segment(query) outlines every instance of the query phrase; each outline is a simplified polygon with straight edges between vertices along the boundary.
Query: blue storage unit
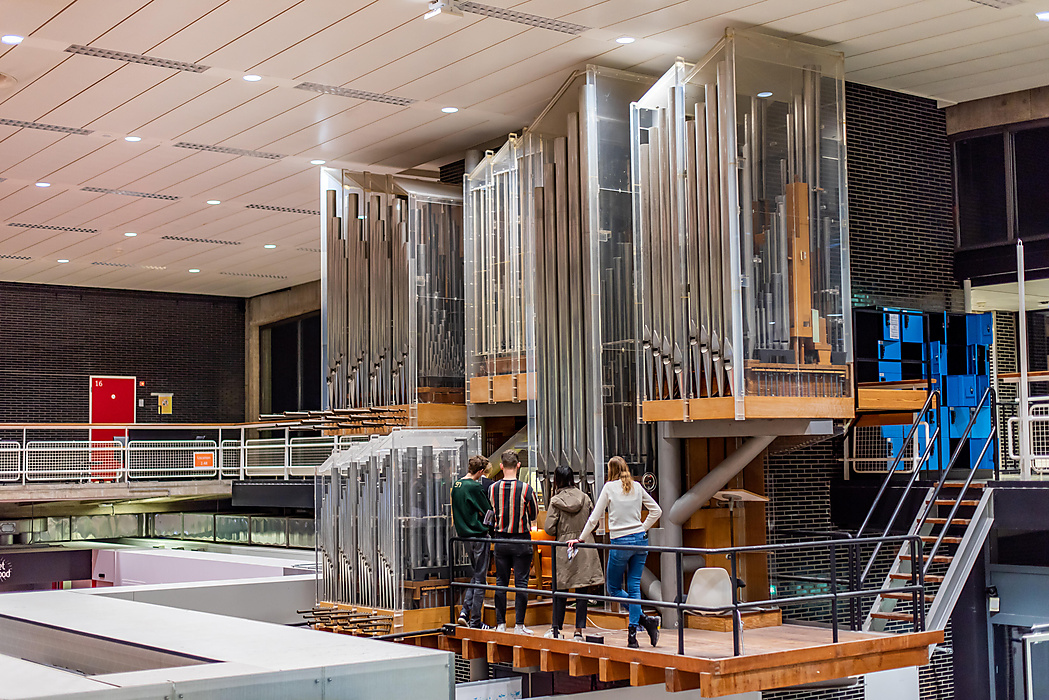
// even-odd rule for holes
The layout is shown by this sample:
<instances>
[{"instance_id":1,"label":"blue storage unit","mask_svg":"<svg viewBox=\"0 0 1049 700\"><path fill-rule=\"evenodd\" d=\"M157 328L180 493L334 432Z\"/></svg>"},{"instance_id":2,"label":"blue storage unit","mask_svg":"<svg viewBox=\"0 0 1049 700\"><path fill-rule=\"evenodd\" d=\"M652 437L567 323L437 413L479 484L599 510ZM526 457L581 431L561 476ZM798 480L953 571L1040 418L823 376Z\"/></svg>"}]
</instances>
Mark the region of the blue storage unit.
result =
<instances>
[{"instance_id":1,"label":"blue storage unit","mask_svg":"<svg viewBox=\"0 0 1049 700\"><path fill-rule=\"evenodd\" d=\"M989 313L983 314L968 314L966 317L966 325L968 344L973 345L990 345L993 341L993 316Z\"/></svg>"},{"instance_id":2,"label":"blue storage unit","mask_svg":"<svg viewBox=\"0 0 1049 700\"><path fill-rule=\"evenodd\" d=\"M924 331L925 325L923 315L913 314L904 314L902 317L902 334L901 341L911 343L925 343L925 335Z\"/></svg>"}]
</instances>

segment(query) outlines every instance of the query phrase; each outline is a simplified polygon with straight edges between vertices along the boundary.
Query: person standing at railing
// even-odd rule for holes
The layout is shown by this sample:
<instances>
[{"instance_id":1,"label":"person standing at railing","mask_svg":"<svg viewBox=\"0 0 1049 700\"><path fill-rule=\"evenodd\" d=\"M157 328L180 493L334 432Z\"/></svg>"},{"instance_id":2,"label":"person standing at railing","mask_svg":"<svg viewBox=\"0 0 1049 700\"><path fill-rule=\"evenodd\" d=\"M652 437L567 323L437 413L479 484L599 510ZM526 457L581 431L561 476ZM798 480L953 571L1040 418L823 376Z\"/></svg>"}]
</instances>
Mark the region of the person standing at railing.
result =
<instances>
[{"instance_id":1,"label":"person standing at railing","mask_svg":"<svg viewBox=\"0 0 1049 700\"><path fill-rule=\"evenodd\" d=\"M579 537L569 541L569 549L582 542L594 531L607 509L611 545L647 546L649 530L661 517L661 509L652 497L634 481L628 465L622 457L614 456L608 461L608 476L594 509ZM640 582L647 558L647 550L609 550L606 577L609 596L640 600ZM639 625L647 631L653 647L658 643L660 618L644 615L639 604L629 604L628 648L638 648L636 633ZM642 507L649 513L645 520L641 520ZM623 589L624 573L627 587Z\"/></svg>"},{"instance_id":2,"label":"person standing at railing","mask_svg":"<svg viewBox=\"0 0 1049 700\"><path fill-rule=\"evenodd\" d=\"M570 467L563 465L556 468L554 475L554 494L551 498L544 523L545 532L563 543L579 537L593 508L593 501L575 485L575 475ZM603 583L604 579L599 555L595 549L585 549L577 551L570 557L567 548L559 547L555 549L557 571L557 580L553 586L559 591L585 588ZM566 614L567 599L555 597L553 603L553 620L551 629L545 636L559 638ZM576 598L575 627L574 639L582 641L587 619L587 602L585 597Z\"/></svg>"},{"instance_id":3,"label":"person standing at railing","mask_svg":"<svg viewBox=\"0 0 1049 700\"><path fill-rule=\"evenodd\" d=\"M534 490L527 484L517 479L519 461L516 451L506 450L501 456L503 478L493 483L488 491L494 514L494 523L496 578L498 586L505 587L509 585L511 569L514 575L514 588L527 588L533 555L530 533L531 525L539 512ZM515 597L515 633L533 634L524 624L528 597L526 593L516 592ZM505 624L507 596L506 591L495 591L495 600L497 631L505 631Z\"/></svg>"},{"instance_id":4,"label":"person standing at railing","mask_svg":"<svg viewBox=\"0 0 1049 700\"><path fill-rule=\"evenodd\" d=\"M451 501L453 522L458 536L466 538L486 538L484 542L465 542L471 560L471 584L486 584L490 556L489 531L485 521L491 509L487 491L481 482L489 461L480 455L469 458L467 474L456 481L451 488ZM483 629L482 612L484 589L467 587L458 620L459 625Z\"/></svg>"}]
</instances>

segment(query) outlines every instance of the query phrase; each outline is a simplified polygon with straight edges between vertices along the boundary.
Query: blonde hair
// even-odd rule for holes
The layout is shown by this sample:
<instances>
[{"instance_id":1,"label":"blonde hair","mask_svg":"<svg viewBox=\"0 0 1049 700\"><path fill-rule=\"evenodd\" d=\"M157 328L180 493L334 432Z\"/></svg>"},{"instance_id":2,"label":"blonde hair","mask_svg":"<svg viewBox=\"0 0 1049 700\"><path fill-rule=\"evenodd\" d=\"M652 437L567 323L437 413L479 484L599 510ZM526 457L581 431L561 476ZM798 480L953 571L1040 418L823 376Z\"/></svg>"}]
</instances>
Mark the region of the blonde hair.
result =
<instances>
[{"instance_id":1,"label":"blonde hair","mask_svg":"<svg viewBox=\"0 0 1049 700\"><path fill-rule=\"evenodd\" d=\"M617 479L621 480L624 493L630 493L633 485L633 478L629 467L623 458L619 456L613 456L608 463L608 482Z\"/></svg>"}]
</instances>

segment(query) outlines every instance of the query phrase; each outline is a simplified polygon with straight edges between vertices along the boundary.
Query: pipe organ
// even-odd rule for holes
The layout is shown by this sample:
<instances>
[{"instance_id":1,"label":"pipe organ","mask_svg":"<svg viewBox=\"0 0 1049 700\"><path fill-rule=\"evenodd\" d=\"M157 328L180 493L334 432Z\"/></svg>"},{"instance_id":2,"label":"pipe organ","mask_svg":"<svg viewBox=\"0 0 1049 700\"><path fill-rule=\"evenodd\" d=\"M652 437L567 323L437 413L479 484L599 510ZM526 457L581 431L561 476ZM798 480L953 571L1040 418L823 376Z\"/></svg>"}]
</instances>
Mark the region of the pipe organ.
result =
<instances>
[{"instance_id":1,"label":"pipe organ","mask_svg":"<svg viewBox=\"0 0 1049 700\"><path fill-rule=\"evenodd\" d=\"M485 158L465 179L465 250L467 314L466 361L468 404L524 403L528 414L529 462L544 479L560 464L569 465L590 484L600 489L605 461L615 453L640 466L649 460L649 432L636 421L634 326L631 308L633 271L632 204L629 175L629 105L651 83L637 75L590 66L569 79L531 127Z\"/></svg>"},{"instance_id":2,"label":"pipe organ","mask_svg":"<svg viewBox=\"0 0 1049 700\"><path fill-rule=\"evenodd\" d=\"M322 343L325 407L338 409L401 406L417 407L420 402L463 403L463 347L462 192L457 187L409 179L322 168L322 235Z\"/></svg>"},{"instance_id":3,"label":"pipe organ","mask_svg":"<svg viewBox=\"0 0 1049 700\"><path fill-rule=\"evenodd\" d=\"M683 402L682 420L709 417L776 417L776 404L761 403L768 398L806 399L833 418L846 411L851 389L850 328L842 54L794 42L732 30L698 65L678 61L631 109L631 133L637 309L639 418L646 419L645 402Z\"/></svg>"}]
</instances>

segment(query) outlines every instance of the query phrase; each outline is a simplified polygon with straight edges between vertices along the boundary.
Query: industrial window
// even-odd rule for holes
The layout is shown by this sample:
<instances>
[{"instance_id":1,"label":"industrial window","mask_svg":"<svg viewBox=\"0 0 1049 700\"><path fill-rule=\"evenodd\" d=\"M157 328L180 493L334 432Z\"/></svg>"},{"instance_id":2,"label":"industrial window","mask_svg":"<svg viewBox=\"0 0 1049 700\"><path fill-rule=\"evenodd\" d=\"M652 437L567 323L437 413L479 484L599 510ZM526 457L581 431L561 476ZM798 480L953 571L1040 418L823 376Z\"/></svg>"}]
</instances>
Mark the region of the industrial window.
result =
<instances>
[{"instance_id":1,"label":"industrial window","mask_svg":"<svg viewBox=\"0 0 1049 700\"><path fill-rule=\"evenodd\" d=\"M320 410L320 315L315 314L260 328L260 413L282 413L287 411Z\"/></svg>"},{"instance_id":2,"label":"industrial window","mask_svg":"<svg viewBox=\"0 0 1049 700\"><path fill-rule=\"evenodd\" d=\"M1001 133L958 141L955 148L958 207L958 223L960 247L973 247L1005 242L1009 240L1006 183L1006 141Z\"/></svg>"},{"instance_id":3,"label":"industrial window","mask_svg":"<svg viewBox=\"0 0 1049 700\"><path fill-rule=\"evenodd\" d=\"M1016 131L1013 136L1015 165L1017 220L1017 231L1021 239L1049 235L1049 168L1046 163L1049 159L1049 126Z\"/></svg>"}]
</instances>

